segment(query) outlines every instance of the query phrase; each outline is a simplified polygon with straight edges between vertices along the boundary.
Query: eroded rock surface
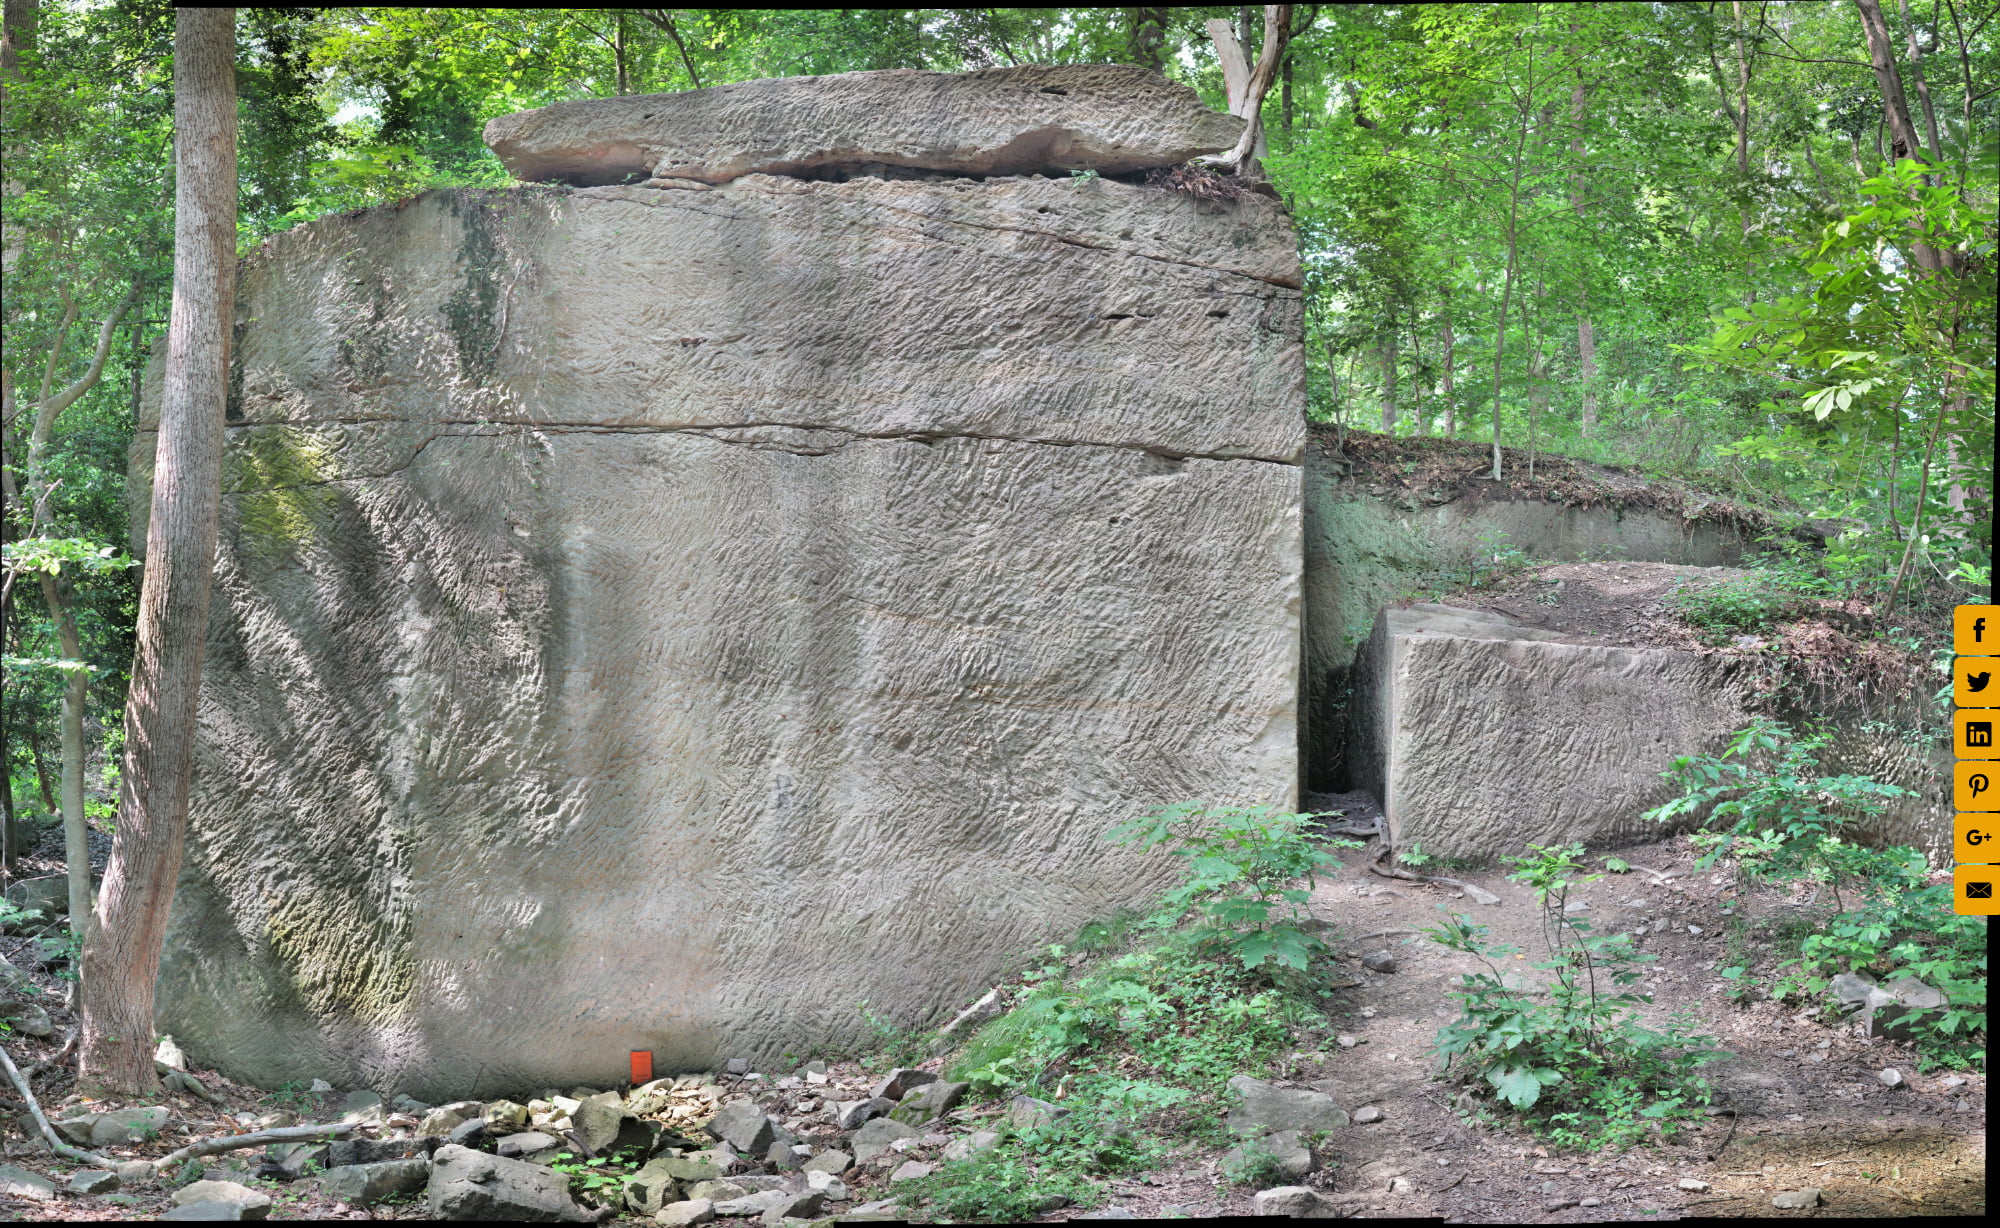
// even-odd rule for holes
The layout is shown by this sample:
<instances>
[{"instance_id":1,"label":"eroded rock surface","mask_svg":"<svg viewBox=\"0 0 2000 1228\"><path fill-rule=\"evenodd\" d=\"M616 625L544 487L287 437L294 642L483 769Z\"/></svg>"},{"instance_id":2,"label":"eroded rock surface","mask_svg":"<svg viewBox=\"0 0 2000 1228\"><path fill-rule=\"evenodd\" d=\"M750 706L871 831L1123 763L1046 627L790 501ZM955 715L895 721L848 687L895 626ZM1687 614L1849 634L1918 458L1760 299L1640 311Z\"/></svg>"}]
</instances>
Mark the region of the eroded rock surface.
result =
<instances>
[{"instance_id":1,"label":"eroded rock surface","mask_svg":"<svg viewBox=\"0 0 2000 1228\"><path fill-rule=\"evenodd\" d=\"M564 102L491 120L484 139L516 178L588 186L621 183L650 176L718 183L756 172L798 175L871 165L987 176L1080 170L1119 173L1171 165L1230 148L1242 133L1243 120L1207 109L1193 90L1141 68L1113 65L1001 67L963 74L903 69L750 81L686 92Z\"/></svg>"},{"instance_id":2,"label":"eroded rock surface","mask_svg":"<svg viewBox=\"0 0 2000 1228\"><path fill-rule=\"evenodd\" d=\"M1217 204L1121 181L824 182L752 174L720 187L440 192L275 236L242 269L222 530L187 856L160 988L160 1016L194 1059L260 1083L315 1076L435 1099L615 1079L626 1050L646 1047L667 1070L862 1036L855 998L898 1020L939 1022L986 990L1007 956L1158 891L1177 865L1104 842L1110 824L1166 801L1288 799L1294 786L1302 374L1298 272L1289 225L1273 201ZM150 422L134 443L134 504L145 507Z\"/></svg>"},{"instance_id":3,"label":"eroded rock surface","mask_svg":"<svg viewBox=\"0 0 2000 1228\"><path fill-rule=\"evenodd\" d=\"M1433 855L1482 859L1517 852L1526 844L1614 847L1654 836L1662 830L1639 816L1676 792L1659 774L1679 755L1714 749L1746 720L1751 680L1742 664L1669 649L1603 647L1485 610L1420 604L1384 609L1359 655L1349 751L1357 784L1382 798L1392 843L1400 849L1418 842Z\"/></svg>"}]
</instances>

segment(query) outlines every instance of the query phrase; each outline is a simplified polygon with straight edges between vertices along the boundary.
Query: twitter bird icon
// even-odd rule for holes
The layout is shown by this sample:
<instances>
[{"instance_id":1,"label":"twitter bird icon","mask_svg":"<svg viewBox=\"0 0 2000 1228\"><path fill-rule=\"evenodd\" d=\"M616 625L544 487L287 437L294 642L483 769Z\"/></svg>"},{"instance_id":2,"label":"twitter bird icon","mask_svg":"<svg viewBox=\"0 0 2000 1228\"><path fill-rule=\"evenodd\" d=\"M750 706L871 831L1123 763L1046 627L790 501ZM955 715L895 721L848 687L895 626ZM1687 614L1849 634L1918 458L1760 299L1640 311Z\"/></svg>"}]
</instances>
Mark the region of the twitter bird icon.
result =
<instances>
[{"instance_id":1,"label":"twitter bird icon","mask_svg":"<svg viewBox=\"0 0 2000 1228\"><path fill-rule=\"evenodd\" d=\"M1954 668L1954 703L1960 707L1973 707L2000 706L2000 690L1988 686L2000 662L2000 657L1959 657Z\"/></svg>"}]
</instances>

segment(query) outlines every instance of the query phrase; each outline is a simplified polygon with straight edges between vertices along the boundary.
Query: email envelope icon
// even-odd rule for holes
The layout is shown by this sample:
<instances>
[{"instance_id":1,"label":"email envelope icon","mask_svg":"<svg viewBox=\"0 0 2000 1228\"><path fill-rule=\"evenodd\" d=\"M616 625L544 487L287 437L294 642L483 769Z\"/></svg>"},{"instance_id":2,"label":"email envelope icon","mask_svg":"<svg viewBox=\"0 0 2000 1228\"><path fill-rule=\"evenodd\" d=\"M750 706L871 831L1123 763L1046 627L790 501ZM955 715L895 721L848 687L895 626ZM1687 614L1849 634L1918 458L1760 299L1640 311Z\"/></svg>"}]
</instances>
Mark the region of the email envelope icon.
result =
<instances>
[{"instance_id":1,"label":"email envelope icon","mask_svg":"<svg viewBox=\"0 0 2000 1228\"><path fill-rule=\"evenodd\" d=\"M1989 882L1966 882L1965 887L1965 896L1970 899L1993 899L1993 884Z\"/></svg>"}]
</instances>

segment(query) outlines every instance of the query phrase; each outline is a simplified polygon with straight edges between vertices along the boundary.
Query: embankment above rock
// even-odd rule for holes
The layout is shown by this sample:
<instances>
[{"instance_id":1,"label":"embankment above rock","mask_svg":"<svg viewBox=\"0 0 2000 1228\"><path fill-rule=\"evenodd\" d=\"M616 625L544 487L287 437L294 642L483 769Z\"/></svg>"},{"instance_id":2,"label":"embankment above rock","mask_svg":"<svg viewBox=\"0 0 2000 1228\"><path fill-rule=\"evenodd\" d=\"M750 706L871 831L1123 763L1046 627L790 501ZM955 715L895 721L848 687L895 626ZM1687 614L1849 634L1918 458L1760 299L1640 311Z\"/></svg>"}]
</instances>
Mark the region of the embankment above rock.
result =
<instances>
[{"instance_id":1,"label":"embankment above rock","mask_svg":"<svg viewBox=\"0 0 2000 1228\"><path fill-rule=\"evenodd\" d=\"M752 173L808 175L873 164L976 176L1093 170L1112 175L1171 165L1231 147L1242 131L1242 119L1207 109L1193 90L1138 67L1114 65L1067 65L1000 68L961 74L900 70L757 80L679 93L567 102L493 119L483 137L513 175L524 180L603 186L646 175L721 183Z\"/></svg>"}]
</instances>

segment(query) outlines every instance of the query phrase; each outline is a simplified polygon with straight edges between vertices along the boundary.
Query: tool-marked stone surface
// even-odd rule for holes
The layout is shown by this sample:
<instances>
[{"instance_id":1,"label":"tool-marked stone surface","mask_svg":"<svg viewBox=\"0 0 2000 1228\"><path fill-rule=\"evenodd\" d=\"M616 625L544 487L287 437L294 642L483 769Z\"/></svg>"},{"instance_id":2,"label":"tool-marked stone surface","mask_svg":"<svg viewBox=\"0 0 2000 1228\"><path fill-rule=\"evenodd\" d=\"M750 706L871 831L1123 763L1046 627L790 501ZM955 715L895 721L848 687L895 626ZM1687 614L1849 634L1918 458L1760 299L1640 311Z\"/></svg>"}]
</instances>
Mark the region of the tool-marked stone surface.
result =
<instances>
[{"instance_id":1,"label":"tool-marked stone surface","mask_svg":"<svg viewBox=\"0 0 2000 1228\"><path fill-rule=\"evenodd\" d=\"M1294 238L1272 201L1219 204L1120 181L816 182L754 174L713 190L448 191L273 237L243 265L219 558L186 863L161 979L159 1015L195 1062L270 1084L311 1076L433 1099L612 1081L635 1046L671 1070L863 1037L851 1003L934 1024L990 987L1007 956L1158 892L1178 863L1105 844L1109 824L1176 799L1289 801L1294 787L1302 367ZM133 506L146 506L151 419L134 443Z\"/></svg>"},{"instance_id":2,"label":"tool-marked stone surface","mask_svg":"<svg viewBox=\"0 0 2000 1228\"><path fill-rule=\"evenodd\" d=\"M1384 609L1357 663L1350 750L1357 785L1383 798L1393 844L1451 857L1490 858L1518 851L1527 844L1609 846L1635 842L1661 830L1639 816L1674 793L1659 774L1677 755L1715 751L1746 721L1747 673L1729 662L1676 650L1620 648L1571 643L1559 632L1530 627L1493 612L1420 604Z\"/></svg>"},{"instance_id":3,"label":"tool-marked stone surface","mask_svg":"<svg viewBox=\"0 0 2000 1228\"><path fill-rule=\"evenodd\" d=\"M1036 65L949 74L905 69L810 77L755 80L687 92L565 102L488 121L484 139L516 178L598 186L654 176L718 183L756 172L802 175L881 166L984 176L1084 170L1118 173L1171 165L1230 148L1242 133L1243 120L1207 109L1193 90L1137 67L1114 65Z\"/></svg>"}]
</instances>

